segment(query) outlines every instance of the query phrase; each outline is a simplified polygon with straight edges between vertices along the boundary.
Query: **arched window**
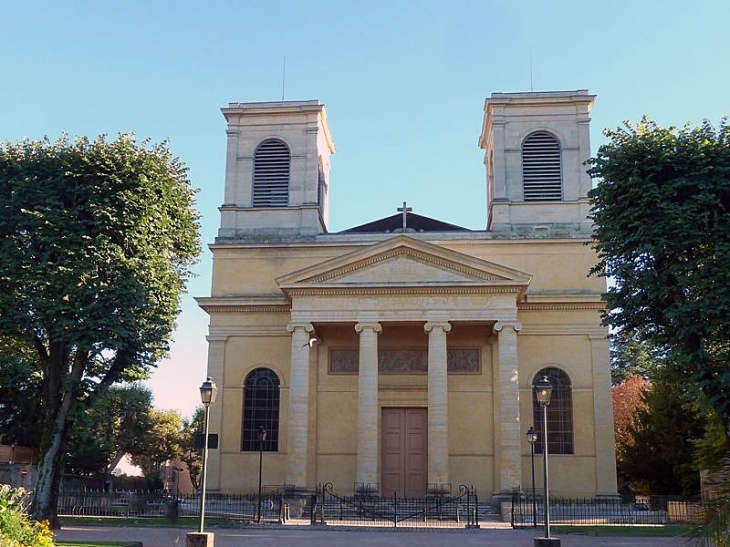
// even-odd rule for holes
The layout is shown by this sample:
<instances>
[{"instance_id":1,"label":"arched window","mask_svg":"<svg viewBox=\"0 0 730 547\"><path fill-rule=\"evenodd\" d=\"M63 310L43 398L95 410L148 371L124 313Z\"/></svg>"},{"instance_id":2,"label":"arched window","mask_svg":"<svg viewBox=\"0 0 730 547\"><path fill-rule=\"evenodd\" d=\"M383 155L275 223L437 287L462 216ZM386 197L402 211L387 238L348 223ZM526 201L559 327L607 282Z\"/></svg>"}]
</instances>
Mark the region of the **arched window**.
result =
<instances>
[{"instance_id":1,"label":"arched window","mask_svg":"<svg viewBox=\"0 0 730 547\"><path fill-rule=\"evenodd\" d=\"M522 150L523 194L525 201L560 201L562 197L561 152L559 141L552 135L544 131L538 131L530 134L523 142Z\"/></svg>"},{"instance_id":2,"label":"arched window","mask_svg":"<svg viewBox=\"0 0 730 547\"><path fill-rule=\"evenodd\" d=\"M253 207L282 207L288 205L290 172L290 152L288 146L283 142L277 139L268 139L259 144L256 150L254 158L253 191Z\"/></svg>"},{"instance_id":3,"label":"arched window","mask_svg":"<svg viewBox=\"0 0 730 547\"><path fill-rule=\"evenodd\" d=\"M547 407L548 431L548 453L553 454L574 454L573 437L572 399L570 378L562 370L551 367L540 370L533 379L533 384L546 376L552 386L552 391L550 403ZM542 453L543 431L543 417L542 408L538 402L533 388L532 394L534 427L538 432L538 438L535 448L536 453Z\"/></svg>"},{"instance_id":4,"label":"arched window","mask_svg":"<svg viewBox=\"0 0 730 547\"><path fill-rule=\"evenodd\" d=\"M259 426L265 427L267 433L266 439L263 443L263 450L269 452L278 451L279 415L280 397L280 386L278 376L268 368L259 368L252 371L247 377L244 383L242 437L242 451L259 451Z\"/></svg>"}]
</instances>

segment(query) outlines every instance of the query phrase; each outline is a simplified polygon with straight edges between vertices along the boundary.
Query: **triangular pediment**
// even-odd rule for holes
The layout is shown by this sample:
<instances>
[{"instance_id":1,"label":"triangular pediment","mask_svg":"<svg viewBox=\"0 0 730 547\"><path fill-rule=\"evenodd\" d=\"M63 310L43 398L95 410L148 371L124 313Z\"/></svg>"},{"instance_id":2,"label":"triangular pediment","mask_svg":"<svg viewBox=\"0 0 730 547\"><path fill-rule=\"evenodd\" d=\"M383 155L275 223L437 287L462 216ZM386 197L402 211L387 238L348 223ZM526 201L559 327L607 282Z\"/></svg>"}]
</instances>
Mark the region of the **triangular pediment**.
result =
<instances>
[{"instance_id":1,"label":"triangular pediment","mask_svg":"<svg viewBox=\"0 0 730 547\"><path fill-rule=\"evenodd\" d=\"M530 281L531 275L480 259L434 244L422 241L403 235L399 235L388 240L311 266L278 278L277 282L283 291L314 289L391 288L424 287L512 287L516 292L523 293Z\"/></svg>"}]
</instances>

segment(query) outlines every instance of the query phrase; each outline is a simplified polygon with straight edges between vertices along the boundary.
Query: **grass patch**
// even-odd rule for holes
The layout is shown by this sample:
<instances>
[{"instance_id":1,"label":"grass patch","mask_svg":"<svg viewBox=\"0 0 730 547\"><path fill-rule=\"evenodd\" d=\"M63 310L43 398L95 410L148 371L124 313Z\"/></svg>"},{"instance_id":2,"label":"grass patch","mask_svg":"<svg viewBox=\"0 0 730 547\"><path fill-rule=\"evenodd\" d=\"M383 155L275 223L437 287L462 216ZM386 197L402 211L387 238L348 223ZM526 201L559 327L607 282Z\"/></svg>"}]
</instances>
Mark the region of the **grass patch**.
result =
<instances>
[{"instance_id":1,"label":"grass patch","mask_svg":"<svg viewBox=\"0 0 730 547\"><path fill-rule=\"evenodd\" d=\"M109 542L87 541L57 541L53 543L59 547L123 547L129 545L129 542Z\"/></svg>"},{"instance_id":2,"label":"grass patch","mask_svg":"<svg viewBox=\"0 0 730 547\"><path fill-rule=\"evenodd\" d=\"M691 526L681 525L641 526L605 526L597 525L593 526L587 525L559 525L555 526L551 526L551 532L558 534L582 534L602 536L622 536L645 537L671 537L687 535L691 530Z\"/></svg>"},{"instance_id":3,"label":"grass patch","mask_svg":"<svg viewBox=\"0 0 730 547\"><path fill-rule=\"evenodd\" d=\"M196 528L199 523L199 517L179 517L174 523L163 517L125 517L65 516L60 518L61 526L84 525L114 526L125 527L163 527L168 526ZM205 521L206 526L210 526L222 528L239 528L247 524L240 521L213 517L211 518L206 517Z\"/></svg>"}]
</instances>

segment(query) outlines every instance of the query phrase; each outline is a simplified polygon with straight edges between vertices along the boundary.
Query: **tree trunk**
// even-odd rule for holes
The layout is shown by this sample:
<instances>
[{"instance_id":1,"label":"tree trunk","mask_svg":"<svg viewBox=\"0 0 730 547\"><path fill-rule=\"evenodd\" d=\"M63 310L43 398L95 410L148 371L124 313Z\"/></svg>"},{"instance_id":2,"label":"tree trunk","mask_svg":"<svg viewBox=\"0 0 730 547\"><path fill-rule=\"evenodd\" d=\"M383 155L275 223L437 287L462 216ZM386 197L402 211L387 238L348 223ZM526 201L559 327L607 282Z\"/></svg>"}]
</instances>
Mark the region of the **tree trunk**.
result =
<instances>
[{"instance_id":1,"label":"tree trunk","mask_svg":"<svg viewBox=\"0 0 730 547\"><path fill-rule=\"evenodd\" d=\"M67 419L71 405L72 397L68 393L53 420L52 431L48 443L45 442L41 449L42 456L38 466L38 478L36 483L31 512L33 519L40 521L45 520L49 521L51 528L56 529L60 528L57 507L63 464L63 457L69 429Z\"/></svg>"},{"instance_id":2,"label":"tree trunk","mask_svg":"<svg viewBox=\"0 0 730 547\"><path fill-rule=\"evenodd\" d=\"M71 424L69 420L70 411L75 401L75 382L69 381L66 374L68 363L68 352L64 344L51 341L47 355L40 347L39 351L44 367L45 382L43 397L43 430L40 449L41 457L38 467L38 477L35 488L31 510L32 517L37 521L47 520L53 530L60 528L57 506L63 467L63 459Z\"/></svg>"}]
</instances>

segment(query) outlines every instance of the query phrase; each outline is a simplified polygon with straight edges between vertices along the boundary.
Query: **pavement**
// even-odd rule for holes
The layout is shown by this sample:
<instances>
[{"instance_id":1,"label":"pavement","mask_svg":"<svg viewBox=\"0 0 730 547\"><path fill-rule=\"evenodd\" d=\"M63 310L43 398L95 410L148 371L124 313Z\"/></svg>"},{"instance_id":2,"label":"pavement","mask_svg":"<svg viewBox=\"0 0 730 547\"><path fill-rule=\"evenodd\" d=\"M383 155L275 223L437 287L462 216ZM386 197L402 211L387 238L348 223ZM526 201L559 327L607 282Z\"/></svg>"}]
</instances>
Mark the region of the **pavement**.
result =
<instances>
[{"instance_id":1,"label":"pavement","mask_svg":"<svg viewBox=\"0 0 730 547\"><path fill-rule=\"evenodd\" d=\"M514 530L503 524L496 524L491 527L474 530L454 529L402 529L344 528L336 526L305 526L287 525L249 526L239 529L210 528L205 531L215 533L215 547L320 547L324 545L336 547L371 547L375 546L424 547L441 547L445 545L492 547L502 547L533 546L533 538L542 535L533 529L523 530ZM71 541L75 540L130 541L130 547L185 547L187 532L197 531L188 527L123 527L74 525L65 527L56 533L56 540ZM569 534L560 536L562 547L638 547L653 546L678 547L687 545L687 538L647 537L615 537Z\"/></svg>"}]
</instances>

